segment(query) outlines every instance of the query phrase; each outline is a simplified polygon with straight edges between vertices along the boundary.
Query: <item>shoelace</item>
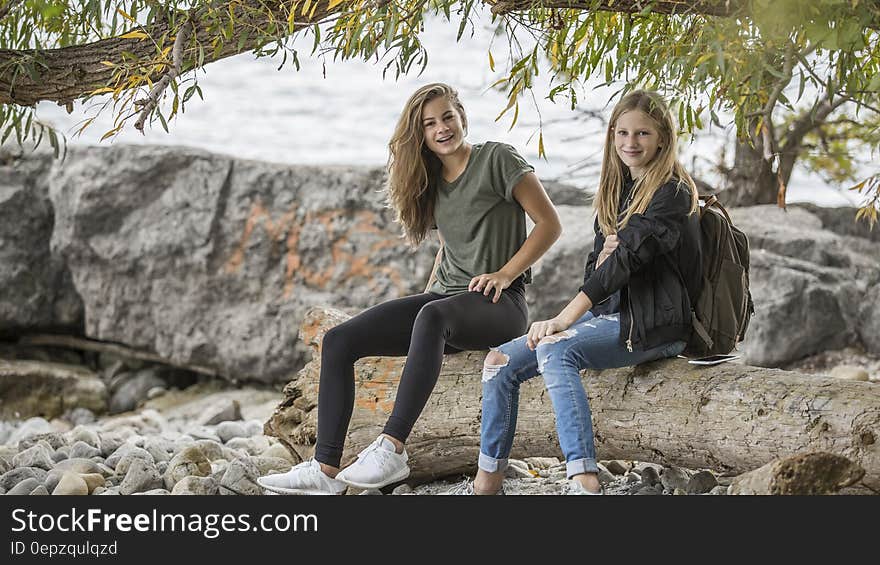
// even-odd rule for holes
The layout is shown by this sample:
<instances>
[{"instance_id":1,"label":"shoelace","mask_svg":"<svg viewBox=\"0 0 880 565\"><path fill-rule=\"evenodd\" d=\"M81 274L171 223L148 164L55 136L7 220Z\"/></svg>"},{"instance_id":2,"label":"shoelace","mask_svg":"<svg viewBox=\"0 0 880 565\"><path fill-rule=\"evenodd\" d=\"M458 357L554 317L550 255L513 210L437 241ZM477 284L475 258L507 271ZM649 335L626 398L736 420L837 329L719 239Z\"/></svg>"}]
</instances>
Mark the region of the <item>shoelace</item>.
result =
<instances>
[{"instance_id":1,"label":"shoelace","mask_svg":"<svg viewBox=\"0 0 880 565\"><path fill-rule=\"evenodd\" d=\"M375 441L357 455L359 460L366 460L366 457L373 452L379 460L379 464L384 464L390 456L390 452L380 448L380 440Z\"/></svg>"}]
</instances>

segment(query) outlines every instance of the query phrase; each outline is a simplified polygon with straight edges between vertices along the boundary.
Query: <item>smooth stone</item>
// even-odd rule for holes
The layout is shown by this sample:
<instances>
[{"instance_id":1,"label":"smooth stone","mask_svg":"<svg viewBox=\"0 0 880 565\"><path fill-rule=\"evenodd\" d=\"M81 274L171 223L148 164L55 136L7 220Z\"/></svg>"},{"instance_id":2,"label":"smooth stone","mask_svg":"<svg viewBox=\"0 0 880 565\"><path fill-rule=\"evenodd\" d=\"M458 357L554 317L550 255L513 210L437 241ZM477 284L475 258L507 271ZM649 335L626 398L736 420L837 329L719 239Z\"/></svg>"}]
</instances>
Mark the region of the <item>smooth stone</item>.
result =
<instances>
[{"instance_id":1,"label":"smooth stone","mask_svg":"<svg viewBox=\"0 0 880 565\"><path fill-rule=\"evenodd\" d=\"M69 457L74 458L90 458L102 455L101 451L97 448L83 441L79 440L71 446L69 453Z\"/></svg>"},{"instance_id":2,"label":"smooth stone","mask_svg":"<svg viewBox=\"0 0 880 565\"><path fill-rule=\"evenodd\" d=\"M106 483L105 477L99 473L89 473L80 475L82 479L86 482L90 494L94 493L95 489L99 487L104 487Z\"/></svg>"},{"instance_id":3,"label":"smooth stone","mask_svg":"<svg viewBox=\"0 0 880 565\"><path fill-rule=\"evenodd\" d=\"M597 477L601 485L607 485L612 483L617 479L608 470L603 464L597 463L598 470Z\"/></svg>"},{"instance_id":4,"label":"smooth stone","mask_svg":"<svg viewBox=\"0 0 880 565\"><path fill-rule=\"evenodd\" d=\"M52 471L60 470L65 471L70 470L81 474L92 473L101 473L105 475L113 474L112 470L91 459L75 458L70 458L56 464Z\"/></svg>"},{"instance_id":5,"label":"smooth stone","mask_svg":"<svg viewBox=\"0 0 880 565\"><path fill-rule=\"evenodd\" d=\"M173 491L175 484L180 480L187 476L207 476L211 474L211 466L210 462L201 449L194 445L186 447L174 456L169 463L164 475L165 486L169 491Z\"/></svg>"},{"instance_id":6,"label":"smooth stone","mask_svg":"<svg viewBox=\"0 0 880 565\"><path fill-rule=\"evenodd\" d=\"M99 448L101 449L101 453L104 457L108 457L125 444L125 438L122 434L113 432L99 432L97 433L99 440Z\"/></svg>"},{"instance_id":7,"label":"smooth stone","mask_svg":"<svg viewBox=\"0 0 880 565\"><path fill-rule=\"evenodd\" d=\"M51 433L53 429L51 425L45 418L39 417L32 417L22 422L12 434L6 439L6 443L10 445L15 445L34 436Z\"/></svg>"},{"instance_id":8,"label":"smooth stone","mask_svg":"<svg viewBox=\"0 0 880 565\"><path fill-rule=\"evenodd\" d=\"M129 455L128 460L132 458L137 458L151 462L154 462L152 455L142 448L138 447L132 443L125 443L105 460L105 464L117 470L118 473L124 473L124 470L120 471L118 468L120 462Z\"/></svg>"},{"instance_id":9,"label":"smooth stone","mask_svg":"<svg viewBox=\"0 0 880 565\"><path fill-rule=\"evenodd\" d=\"M252 495L259 495L263 494L263 489L256 482L257 477L259 477L259 470L253 462L243 459L237 459L230 462L220 482L220 494L227 494Z\"/></svg>"},{"instance_id":10,"label":"smooth stone","mask_svg":"<svg viewBox=\"0 0 880 565\"><path fill-rule=\"evenodd\" d=\"M171 441L159 438L148 438L145 442L143 447L153 458L154 462L165 461L170 461L175 451L175 444Z\"/></svg>"},{"instance_id":11,"label":"smooth stone","mask_svg":"<svg viewBox=\"0 0 880 565\"><path fill-rule=\"evenodd\" d=\"M216 426L215 431L217 435L224 444L235 438L248 438L251 434L248 433L243 422L224 421Z\"/></svg>"},{"instance_id":12,"label":"smooth stone","mask_svg":"<svg viewBox=\"0 0 880 565\"><path fill-rule=\"evenodd\" d=\"M30 478L35 478L42 483L48 473L44 470L39 468L27 467L22 467L9 470L0 477L0 487L9 490L19 483Z\"/></svg>"},{"instance_id":13,"label":"smooth stone","mask_svg":"<svg viewBox=\"0 0 880 565\"><path fill-rule=\"evenodd\" d=\"M6 493L8 495L28 495L36 488L43 485L38 479L32 477L21 481Z\"/></svg>"},{"instance_id":14,"label":"smooth stone","mask_svg":"<svg viewBox=\"0 0 880 565\"><path fill-rule=\"evenodd\" d=\"M618 460L610 460L604 463L609 472L615 475L624 475L628 472L633 469L632 463L628 461Z\"/></svg>"},{"instance_id":15,"label":"smooth stone","mask_svg":"<svg viewBox=\"0 0 880 565\"><path fill-rule=\"evenodd\" d=\"M78 442L82 442L97 449L101 449L101 439L96 431L87 427L79 425L66 434L66 438L70 444L74 445Z\"/></svg>"},{"instance_id":16,"label":"smooth stone","mask_svg":"<svg viewBox=\"0 0 880 565\"><path fill-rule=\"evenodd\" d=\"M163 488L157 488L142 492L134 493L134 495L151 495L149 496L156 495L167 495L171 494L169 491Z\"/></svg>"},{"instance_id":17,"label":"smooth stone","mask_svg":"<svg viewBox=\"0 0 880 565\"><path fill-rule=\"evenodd\" d=\"M698 472L691 477L687 484L686 489L689 494L702 494L710 491L715 487L719 485L713 474L708 471L704 470Z\"/></svg>"},{"instance_id":18,"label":"smooth stone","mask_svg":"<svg viewBox=\"0 0 880 565\"><path fill-rule=\"evenodd\" d=\"M661 483L665 490L672 492L677 488L680 488L686 490L690 477L686 470L672 466L664 469L664 470L660 477Z\"/></svg>"},{"instance_id":19,"label":"smooth stone","mask_svg":"<svg viewBox=\"0 0 880 565\"><path fill-rule=\"evenodd\" d=\"M205 439L195 441L195 445L211 462L220 459L229 459L232 454L230 453L228 448L224 447L219 441Z\"/></svg>"},{"instance_id":20,"label":"smooth stone","mask_svg":"<svg viewBox=\"0 0 880 565\"><path fill-rule=\"evenodd\" d=\"M392 491L392 495L402 495L411 494L413 491L412 487L408 484L405 483L398 486Z\"/></svg>"},{"instance_id":21,"label":"smooth stone","mask_svg":"<svg viewBox=\"0 0 880 565\"><path fill-rule=\"evenodd\" d=\"M634 493L634 495L662 495L662 490L656 486L644 486Z\"/></svg>"},{"instance_id":22,"label":"smooth stone","mask_svg":"<svg viewBox=\"0 0 880 565\"><path fill-rule=\"evenodd\" d=\"M84 407L77 407L64 414L64 418L75 426L86 424L90 424L96 421L96 417L93 411Z\"/></svg>"},{"instance_id":23,"label":"smooth stone","mask_svg":"<svg viewBox=\"0 0 880 565\"><path fill-rule=\"evenodd\" d=\"M259 476L263 476L272 472L286 472L292 467L291 463L286 459L273 457L258 456L249 458L256 465L259 472Z\"/></svg>"},{"instance_id":24,"label":"smooth stone","mask_svg":"<svg viewBox=\"0 0 880 565\"><path fill-rule=\"evenodd\" d=\"M214 478L210 477L187 476L177 482L171 492L172 495L216 495L220 492L218 485Z\"/></svg>"},{"instance_id":25,"label":"smooth stone","mask_svg":"<svg viewBox=\"0 0 880 565\"><path fill-rule=\"evenodd\" d=\"M213 406L208 409L205 417L199 423L203 425L215 425L227 421L235 421L242 420L241 407L239 401L232 399L231 401L227 401L218 405Z\"/></svg>"},{"instance_id":26,"label":"smooth stone","mask_svg":"<svg viewBox=\"0 0 880 565\"><path fill-rule=\"evenodd\" d=\"M142 459L132 459L124 479L119 486L119 492L123 495L127 495L157 488L161 480L160 474L152 462L148 462Z\"/></svg>"},{"instance_id":27,"label":"smooth stone","mask_svg":"<svg viewBox=\"0 0 880 565\"><path fill-rule=\"evenodd\" d=\"M284 445L277 443L272 445L261 453L260 456L267 457L281 458L288 461L292 464L296 464L300 462L298 458L291 453Z\"/></svg>"},{"instance_id":28,"label":"smooth stone","mask_svg":"<svg viewBox=\"0 0 880 565\"><path fill-rule=\"evenodd\" d=\"M88 495L89 492L87 483L82 479L80 475L72 471L68 471L63 474L60 480L53 490L51 495Z\"/></svg>"},{"instance_id":29,"label":"smooth stone","mask_svg":"<svg viewBox=\"0 0 880 565\"><path fill-rule=\"evenodd\" d=\"M145 462L150 465L155 465L155 461L152 455L144 449L136 447L128 452L123 457L119 459L115 467L116 474L121 475L126 475L130 466L135 460L140 460Z\"/></svg>"},{"instance_id":30,"label":"smooth stone","mask_svg":"<svg viewBox=\"0 0 880 565\"><path fill-rule=\"evenodd\" d=\"M645 486L654 486L661 483L660 477L658 472L656 468L652 466L646 466L642 468L640 473L641 481Z\"/></svg>"},{"instance_id":31,"label":"smooth stone","mask_svg":"<svg viewBox=\"0 0 880 565\"><path fill-rule=\"evenodd\" d=\"M270 441L264 436L257 436L253 437L239 437L233 438L226 442L226 447L237 450L244 451L250 455L258 455L270 447Z\"/></svg>"},{"instance_id":32,"label":"smooth stone","mask_svg":"<svg viewBox=\"0 0 880 565\"><path fill-rule=\"evenodd\" d=\"M48 471L54 467L55 462L52 458L53 450L47 442L42 441L20 452L14 457L12 462L14 467L35 467Z\"/></svg>"}]
</instances>

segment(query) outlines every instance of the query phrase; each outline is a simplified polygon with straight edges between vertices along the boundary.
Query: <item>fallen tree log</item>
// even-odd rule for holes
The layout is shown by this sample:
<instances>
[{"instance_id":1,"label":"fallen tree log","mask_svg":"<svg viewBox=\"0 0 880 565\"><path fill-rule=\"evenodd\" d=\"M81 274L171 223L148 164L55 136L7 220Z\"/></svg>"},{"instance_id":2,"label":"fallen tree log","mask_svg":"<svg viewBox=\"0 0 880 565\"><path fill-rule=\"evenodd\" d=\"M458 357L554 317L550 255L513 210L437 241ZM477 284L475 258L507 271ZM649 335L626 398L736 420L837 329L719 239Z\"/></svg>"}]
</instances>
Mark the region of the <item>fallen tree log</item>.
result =
<instances>
[{"instance_id":1,"label":"fallen tree log","mask_svg":"<svg viewBox=\"0 0 880 565\"><path fill-rule=\"evenodd\" d=\"M728 363L712 367L697 367L677 358L622 369L582 372L591 405L599 459L628 459L735 473L747 472L775 460L801 453L820 451L843 456L866 469L860 486L880 491L880 386L873 383L836 380L832 378ZM438 383L407 444L414 483L474 470L479 449L481 373L485 351L446 355ZM265 426L265 433L276 437L302 458L310 456L315 442L320 343L324 332L349 317L332 309L314 308L307 314L300 330L300 338L316 349L313 358L284 389L282 400ZM356 363L356 398L343 464L375 438L390 414L404 358L370 357ZM540 377L522 385L517 431L512 457L560 454L551 405Z\"/></svg>"}]
</instances>

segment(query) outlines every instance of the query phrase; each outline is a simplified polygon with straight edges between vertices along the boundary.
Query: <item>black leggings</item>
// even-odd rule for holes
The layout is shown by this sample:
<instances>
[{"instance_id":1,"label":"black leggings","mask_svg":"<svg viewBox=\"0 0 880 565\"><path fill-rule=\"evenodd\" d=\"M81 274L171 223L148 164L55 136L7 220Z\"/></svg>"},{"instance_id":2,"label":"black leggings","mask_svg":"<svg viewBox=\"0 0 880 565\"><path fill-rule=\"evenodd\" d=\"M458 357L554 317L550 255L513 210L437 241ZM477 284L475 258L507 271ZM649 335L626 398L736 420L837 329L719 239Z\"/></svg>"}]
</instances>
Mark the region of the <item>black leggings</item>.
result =
<instances>
[{"instance_id":1,"label":"black leggings","mask_svg":"<svg viewBox=\"0 0 880 565\"><path fill-rule=\"evenodd\" d=\"M517 280L512 287L503 291L498 303L478 292L465 292L453 295L425 293L388 301L370 308L328 331L323 337L318 402L318 424L315 457L317 461L336 467L340 465L346 434L352 413L355 393L353 364L360 358L370 356L407 356L392 412L382 432L404 442L426 403L438 379L444 353L486 349L497 346L523 334L527 327L527 308L521 283Z\"/></svg>"}]
</instances>

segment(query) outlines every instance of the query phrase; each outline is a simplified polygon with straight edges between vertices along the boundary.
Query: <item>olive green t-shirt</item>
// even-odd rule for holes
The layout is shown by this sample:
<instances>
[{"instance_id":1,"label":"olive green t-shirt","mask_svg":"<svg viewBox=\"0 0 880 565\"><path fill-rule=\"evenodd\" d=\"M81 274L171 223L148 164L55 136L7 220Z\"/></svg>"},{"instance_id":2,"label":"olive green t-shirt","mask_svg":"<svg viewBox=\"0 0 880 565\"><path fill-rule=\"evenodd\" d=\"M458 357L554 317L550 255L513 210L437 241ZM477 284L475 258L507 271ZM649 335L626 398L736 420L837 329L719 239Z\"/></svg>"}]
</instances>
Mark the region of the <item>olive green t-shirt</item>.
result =
<instances>
[{"instance_id":1,"label":"olive green t-shirt","mask_svg":"<svg viewBox=\"0 0 880 565\"><path fill-rule=\"evenodd\" d=\"M437 227L445 242L442 257L436 273L436 280L429 290L442 294L452 294L467 291L470 280L477 275L495 272L502 268L523 244L527 236L525 213L513 196L513 190L525 174L535 170L510 145L494 142L474 144L467 164L461 175L450 184L441 178L438 183L434 213ZM531 274L529 269L525 274L524 282L531 283Z\"/></svg>"}]
</instances>

